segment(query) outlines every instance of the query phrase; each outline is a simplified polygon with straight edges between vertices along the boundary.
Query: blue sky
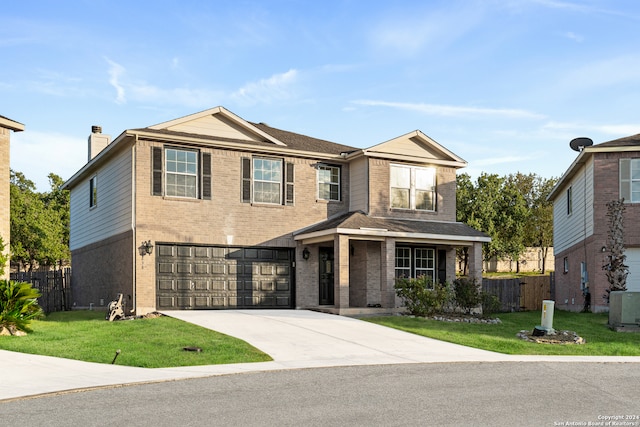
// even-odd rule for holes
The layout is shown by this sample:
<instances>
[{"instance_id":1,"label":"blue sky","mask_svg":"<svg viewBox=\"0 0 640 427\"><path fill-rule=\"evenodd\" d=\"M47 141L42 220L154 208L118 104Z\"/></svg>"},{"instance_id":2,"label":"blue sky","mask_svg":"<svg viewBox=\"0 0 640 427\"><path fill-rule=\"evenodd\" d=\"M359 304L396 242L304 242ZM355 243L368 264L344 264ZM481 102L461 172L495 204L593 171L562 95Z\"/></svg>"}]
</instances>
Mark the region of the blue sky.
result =
<instances>
[{"instance_id":1,"label":"blue sky","mask_svg":"<svg viewBox=\"0 0 640 427\"><path fill-rule=\"evenodd\" d=\"M240 1L31 0L4 4L0 32L0 114L26 125L26 131L12 134L11 167L36 183L40 192L49 190L47 175L51 171L67 179L87 162L86 141L92 125L101 125L104 132L115 137L126 129L144 127L221 105L245 119L363 149L418 129L469 162L466 172L475 177L484 172L502 175L519 172L559 177L578 155L569 148L571 138L589 136L597 143L640 133L640 2L633 0L462 0Z\"/></svg>"}]
</instances>

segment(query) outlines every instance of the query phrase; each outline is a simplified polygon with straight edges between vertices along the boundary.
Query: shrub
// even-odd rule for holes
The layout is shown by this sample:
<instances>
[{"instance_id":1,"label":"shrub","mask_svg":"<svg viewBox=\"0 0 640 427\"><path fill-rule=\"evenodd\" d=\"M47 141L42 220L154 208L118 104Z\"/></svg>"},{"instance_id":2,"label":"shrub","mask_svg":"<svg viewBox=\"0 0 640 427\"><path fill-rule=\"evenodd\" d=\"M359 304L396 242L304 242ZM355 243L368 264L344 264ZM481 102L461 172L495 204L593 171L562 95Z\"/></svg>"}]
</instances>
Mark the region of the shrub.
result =
<instances>
[{"instance_id":1,"label":"shrub","mask_svg":"<svg viewBox=\"0 0 640 427\"><path fill-rule=\"evenodd\" d=\"M459 278L454 281L454 292L456 305L466 313L469 313L481 303L481 299L480 292L474 280L463 278Z\"/></svg>"},{"instance_id":2,"label":"shrub","mask_svg":"<svg viewBox=\"0 0 640 427\"><path fill-rule=\"evenodd\" d=\"M487 317L500 311L501 307L501 303L499 299L496 295L490 294L486 292L481 292L481 298L482 304L483 316Z\"/></svg>"},{"instance_id":3,"label":"shrub","mask_svg":"<svg viewBox=\"0 0 640 427\"><path fill-rule=\"evenodd\" d=\"M395 285L396 293L403 301L409 313L418 316L427 316L442 311L447 302L450 300L450 291L447 285L434 284L432 280L426 276L421 276L418 278L398 278Z\"/></svg>"},{"instance_id":4,"label":"shrub","mask_svg":"<svg viewBox=\"0 0 640 427\"><path fill-rule=\"evenodd\" d=\"M18 282L7 280L0 280L0 328L4 327L12 333L16 330L30 332L29 324L31 320L42 316L42 310L37 303L37 299L40 295L39 291L26 282Z\"/></svg>"}]
</instances>

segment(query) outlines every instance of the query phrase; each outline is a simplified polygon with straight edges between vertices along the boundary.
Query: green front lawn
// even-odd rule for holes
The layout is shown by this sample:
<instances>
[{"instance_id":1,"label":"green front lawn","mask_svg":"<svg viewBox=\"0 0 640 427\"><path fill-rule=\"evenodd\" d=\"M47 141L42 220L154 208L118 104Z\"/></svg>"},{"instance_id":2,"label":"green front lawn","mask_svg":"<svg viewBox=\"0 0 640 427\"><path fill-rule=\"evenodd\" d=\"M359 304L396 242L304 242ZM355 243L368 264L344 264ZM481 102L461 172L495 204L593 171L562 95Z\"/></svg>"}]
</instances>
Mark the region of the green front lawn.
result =
<instances>
[{"instance_id":1,"label":"green front lawn","mask_svg":"<svg viewBox=\"0 0 640 427\"><path fill-rule=\"evenodd\" d=\"M537 355L619 356L640 356L640 333L614 332L607 327L608 314L574 313L563 311L554 311L553 329L574 331L587 341L585 345L569 345L529 343L515 336L521 330L531 330L541 323L541 312L500 313L496 315L502 322L501 324L479 324L446 322L401 316L376 317L363 319L371 322L440 340L486 350L508 354Z\"/></svg>"},{"instance_id":2,"label":"green front lawn","mask_svg":"<svg viewBox=\"0 0 640 427\"><path fill-rule=\"evenodd\" d=\"M32 321L31 327L34 331L23 337L0 336L0 349L100 363L112 363L117 350L121 351L114 364L150 368L240 363L268 361L273 359L241 340L207 329L172 318L166 317L109 322L105 320L105 313L100 311L68 311L52 313L42 320ZM184 347L200 347L202 352L185 351Z\"/></svg>"}]
</instances>

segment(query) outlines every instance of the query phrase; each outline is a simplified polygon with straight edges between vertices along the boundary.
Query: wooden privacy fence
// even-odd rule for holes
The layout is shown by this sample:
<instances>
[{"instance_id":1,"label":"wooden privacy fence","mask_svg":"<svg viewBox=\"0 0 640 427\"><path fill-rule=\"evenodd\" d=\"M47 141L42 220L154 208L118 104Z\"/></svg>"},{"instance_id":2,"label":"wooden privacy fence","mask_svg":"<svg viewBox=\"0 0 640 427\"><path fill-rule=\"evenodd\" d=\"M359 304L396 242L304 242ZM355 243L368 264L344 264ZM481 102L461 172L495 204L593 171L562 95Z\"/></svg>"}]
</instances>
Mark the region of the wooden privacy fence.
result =
<instances>
[{"instance_id":1,"label":"wooden privacy fence","mask_svg":"<svg viewBox=\"0 0 640 427\"><path fill-rule=\"evenodd\" d=\"M483 278L482 289L486 293L497 296L500 301L501 305L500 311L507 312L517 311L542 310L542 301L551 297L550 290L550 276L525 276L527 277L504 279L493 279Z\"/></svg>"},{"instance_id":2,"label":"wooden privacy fence","mask_svg":"<svg viewBox=\"0 0 640 427\"><path fill-rule=\"evenodd\" d=\"M38 299L38 303L45 313L68 310L71 310L71 268L67 268L60 270L52 270L28 272L19 272L10 274L10 279L15 281L28 282L40 291L41 295Z\"/></svg>"}]
</instances>

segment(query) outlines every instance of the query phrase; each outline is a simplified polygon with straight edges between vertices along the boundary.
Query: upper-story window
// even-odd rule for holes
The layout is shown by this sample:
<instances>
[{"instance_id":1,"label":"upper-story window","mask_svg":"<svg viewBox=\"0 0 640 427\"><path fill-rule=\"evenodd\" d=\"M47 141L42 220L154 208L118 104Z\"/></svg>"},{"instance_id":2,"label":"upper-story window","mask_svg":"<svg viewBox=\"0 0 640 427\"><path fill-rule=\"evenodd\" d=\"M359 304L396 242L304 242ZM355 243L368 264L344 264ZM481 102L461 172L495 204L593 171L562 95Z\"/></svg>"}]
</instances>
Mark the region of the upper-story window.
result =
<instances>
[{"instance_id":1,"label":"upper-story window","mask_svg":"<svg viewBox=\"0 0 640 427\"><path fill-rule=\"evenodd\" d=\"M567 204L567 215L571 215L572 213L572 187L569 187L567 190L566 194Z\"/></svg>"},{"instance_id":2,"label":"upper-story window","mask_svg":"<svg viewBox=\"0 0 640 427\"><path fill-rule=\"evenodd\" d=\"M198 193L198 156L196 151L184 150L169 148L165 150L165 192L166 196L196 198Z\"/></svg>"},{"instance_id":3,"label":"upper-story window","mask_svg":"<svg viewBox=\"0 0 640 427\"><path fill-rule=\"evenodd\" d=\"M282 204L282 159L253 158L253 201L259 203Z\"/></svg>"},{"instance_id":4,"label":"upper-story window","mask_svg":"<svg viewBox=\"0 0 640 427\"><path fill-rule=\"evenodd\" d=\"M391 207L394 208L431 211L436 211L436 177L435 168L431 168L399 165L391 165L391 174L390 178L391 194Z\"/></svg>"},{"instance_id":5,"label":"upper-story window","mask_svg":"<svg viewBox=\"0 0 640 427\"><path fill-rule=\"evenodd\" d=\"M331 201L341 201L340 174L340 166L322 165L321 163L318 167L317 179L318 181L318 198L321 199Z\"/></svg>"},{"instance_id":6,"label":"upper-story window","mask_svg":"<svg viewBox=\"0 0 640 427\"><path fill-rule=\"evenodd\" d=\"M90 180L89 183L89 207L91 208L97 205L98 188L97 185L97 176L94 175Z\"/></svg>"},{"instance_id":7,"label":"upper-story window","mask_svg":"<svg viewBox=\"0 0 640 427\"><path fill-rule=\"evenodd\" d=\"M211 199L211 154L195 150L172 147L152 147L152 194L162 196L199 199Z\"/></svg>"},{"instance_id":8,"label":"upper-story window","mask_svg":"<svg viewBox=\"0 0 640 427\"><path fill-rule=\"evenodd\" d=\"M282 205L293 205L294 199L294 167L293 163L286 162L282 159L261 157L257 157L249 158L242 158L242 183L241 188L242 198L242 202L251 203Z\"/></svg>"},{"instance_id":9,"label":"upper-story window","mask_svg":"<svg viewBox=\"0 0 640 427\"><path fill-rule=\"evenodd\" d=\"M635 203L640 203L640 159L620 159L620 197L625 199L626 202Z\"/></svg>"}]
</instances>

